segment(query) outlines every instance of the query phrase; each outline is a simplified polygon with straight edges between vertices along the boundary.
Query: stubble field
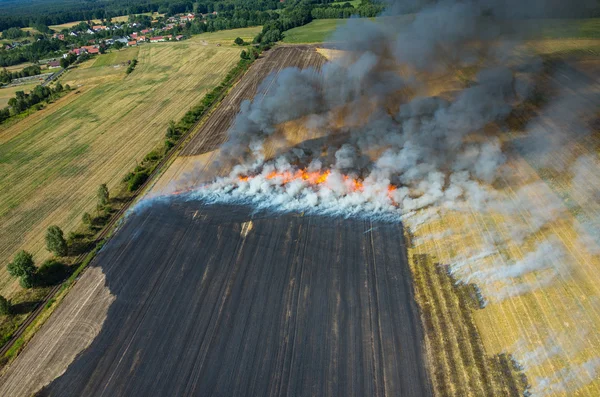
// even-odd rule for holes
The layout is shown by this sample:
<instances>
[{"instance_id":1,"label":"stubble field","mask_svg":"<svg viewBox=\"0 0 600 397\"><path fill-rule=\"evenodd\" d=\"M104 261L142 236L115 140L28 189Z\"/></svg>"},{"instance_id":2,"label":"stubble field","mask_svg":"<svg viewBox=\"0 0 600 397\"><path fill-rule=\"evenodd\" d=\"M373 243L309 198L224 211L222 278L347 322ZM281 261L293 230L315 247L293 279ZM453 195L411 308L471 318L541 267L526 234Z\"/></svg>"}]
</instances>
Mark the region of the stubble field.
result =
<instances>
[{"instance_id":1,"label":"stubble field","mask_svg":"<svg viewBox=\"0 0 600 397\"><path fill-rule=\"evenodd\" d=\"M137 56L139 63L135 71L128 77L125 73L124 57L120 53L103 55L66 74L60 81L77 89L55 103L12 126L0 130L0 222L0 263L6 264L18 249L30 250L38 264L48 256L44 246L44 231L50 224L57 224L67 233L78 225L84 211L93 212L95 205L95 192L99 184L107 183L110 189L115 188L126 172L133 168L138 161L163 139L169 121L178 119L220 81L239 59L239 48L205 46L199 36L191 40L175 43L161 43L123 51L127 58ZM0 294L19 300L17 293L21 290L2 265L0 269Z\"/></svg>"}]
</instances>

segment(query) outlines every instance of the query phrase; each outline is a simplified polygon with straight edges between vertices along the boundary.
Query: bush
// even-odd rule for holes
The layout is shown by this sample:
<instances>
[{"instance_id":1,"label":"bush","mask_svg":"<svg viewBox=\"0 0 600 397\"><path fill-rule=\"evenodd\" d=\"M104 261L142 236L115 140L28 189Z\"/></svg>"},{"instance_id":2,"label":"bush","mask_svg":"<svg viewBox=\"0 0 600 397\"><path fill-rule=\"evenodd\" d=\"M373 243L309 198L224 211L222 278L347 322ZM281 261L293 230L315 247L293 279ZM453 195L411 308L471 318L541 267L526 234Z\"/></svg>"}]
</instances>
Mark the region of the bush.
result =
<instances>
[{"instance_id":1,"label":"bush","mask_svg":"<svg viewBox=\"0 0 600 397\"><path fill-rule=\"evenodd\" d=\"M106 205L108 203L109 199L109 191L106 184L101 184L99 187L97 192L98 204L102 205Z\"/></svg>"},{"instance_id":2,"label":"bush","mask_svg":"<svg viewBox=\"0 0 600 397\"><path fill-rule=\"evenodd\" d=\"M147 172L143 171L135 174L134 175L129 181L128 185L128 189L131 193L132 192L136 190L147 180L149 176Z\"/></svg>"},{"instance_id":3,"label":"bush","mask_svg":"<svg viewBox=\"0 0 600 397\"><path fill-rule=\"evenodd\" d=\"M146 155L143 160L145 162L150 161L148 162L153 162L159 160L161 156L160 155L159 153L154 150L153 150Z\"/></svg>"},{"instance_id":4,"label":"bush","mask_svg":"<svg viewBox=\"0 0 600 397\"><path fill-rule=\"evenodd\" d=\"M82 217L82 222L87 225L91 225L92 221L92 219L91 215L87 212L85 212Z\"/></svg>"},{"instance_id":5,"label":"bush","mask_svg":"<svg viewBox=\"0 0 600 397\"><path fill-rule=\"evenodd\" d=\"M238 37L234 40L234 43L239 46L243 45L244 44L244 40L242 38Z\"/></svg>"},{"instance_id":6,"label":"bush","mask_svg":"<svg viewBox=\"0 0 600 397\"><path fill-rule=\"evenodd\" d=\"M126 183L130 181L133 178L134 174L133 172L129 172L123 177L122 182Z\"/></svg>"},{"instance_id":7,"label":"bush","mask_svg":"<svg viewBox=\"0 0 600 397\"><path fill-rule=\"evenodd\" d=\"M164 145L164 149L165 153L169 151L169 150L175 146L174 142L170 141L172 140L166 139Z\"/></svg>"},{"instance_id":8,"label":"bush","mask_svg":"<svg viewBox=\"0 0 600 397\"><path fill-rule=\"evenodd\" d=\"M62 231L58 226L54 225L48 228L45 239L46 241L46 246L48 250L58 256L66 256L68 252L68 247Z\"/></svg>"}]
</instances>

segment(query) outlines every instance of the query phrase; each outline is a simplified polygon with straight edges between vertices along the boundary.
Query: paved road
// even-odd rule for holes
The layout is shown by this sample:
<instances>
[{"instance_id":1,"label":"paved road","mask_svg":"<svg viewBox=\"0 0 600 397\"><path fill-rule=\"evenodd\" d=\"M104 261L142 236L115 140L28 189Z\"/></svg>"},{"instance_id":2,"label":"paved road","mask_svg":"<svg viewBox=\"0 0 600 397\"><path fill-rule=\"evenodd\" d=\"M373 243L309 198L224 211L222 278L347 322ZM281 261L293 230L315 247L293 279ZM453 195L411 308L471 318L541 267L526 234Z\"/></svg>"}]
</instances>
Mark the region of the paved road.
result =
<instances>
[{"instance_id":1,"label":"paved road","mask_svg":"<svg viewBox=\"0 0 600 397\"><path fill-rule=\"evenodd\" d=\"M155 205L131 217L95 260L106 277L106 284L114 298L99 334L62 375L39 394L45 396L283 396L426 396L430 394L422 356L422 336L411 287L401 225L294 215L252 215L243 207L205 206L196 202Z\"/></svg>"}]
</instances>

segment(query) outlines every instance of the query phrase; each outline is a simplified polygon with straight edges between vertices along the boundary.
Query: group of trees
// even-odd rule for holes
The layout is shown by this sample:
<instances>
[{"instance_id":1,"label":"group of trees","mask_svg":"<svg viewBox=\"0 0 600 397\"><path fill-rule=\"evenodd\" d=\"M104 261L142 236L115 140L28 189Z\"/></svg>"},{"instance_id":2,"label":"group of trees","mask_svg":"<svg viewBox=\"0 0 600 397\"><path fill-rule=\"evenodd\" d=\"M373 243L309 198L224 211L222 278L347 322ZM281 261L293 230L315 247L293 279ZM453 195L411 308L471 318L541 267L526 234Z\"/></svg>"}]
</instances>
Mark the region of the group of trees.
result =
<instances>
[{"instance_id":1,"label":"group of trees","mask_svg":"<svg viewBox=\"0 0 600 397\"><path fill-rule=\"evenodd\" d=\"M43 101L47 100L60 93L65 89L71 89L67 85L65 88L59 83L57 83L54 88L40 85L36 86L30 93L26 93L23 91L17 91L14 98L11 98L8 102L9 107L0 110L0 124L12 115L18 114L38 104Z\"/></svg>"},{"instance_id":2,"label":"group of trees","mask_svg":"<svg viewBox=\"0 0 600 397\"><path fill-rule=\"evenodd\" d=\"M138 62L137 59L133 59L129 64L129 65L126 71L126 74L128 74L132 73L135 68L136 67Z\"/></svg>"},{"instance_id":3,"label":"group of trees","mask_svg":"<svg viewBox=\"0 0 600 397\"><path fill-rule=\"evenodd\" d=\"M380 14L383 10L384 6L381 4L374 4L368 1L364 0L356 8L348 2L342 3L333 3L313 8L310 15L315 19L324 19L347 18L357 15L361 17L374 17Z\"/></svg>"},{"instance_id":4,"label":"group of trees","mask_svg":"<svg viewBox=\"0 0 600 397\"><path fill-rule=\"evenodd\" d=\"M46 249L54 255L54 257L45 261L40 267L36 267L32 254L24 250L18 252L7 266L7 270L10 275L19 279L19 284L24 288L30 288L38 286L47 286L56 284L65 279L69 272L68 268L60 259L66 257L70 254L69 244L65 237L61 228L55 225L48 227L45 238L46 245ZM98 208L105 208L109 203L110 196L106 183L99 186L97 193ZM0 295L0 314L11 314L11 302L4 297ZM84 223L91 227L93 220L87 211L82 218ZM69 241L73 238L69 236Z\"/></svg>"},{"instance_id":5,"label":"group of trees","mask_svg":"<svg viewBox=\"0 0 600 397\"><path fill-rule=\"evenodd\" d=\"M29 33L24 31L19 28L15 27L12 27L2 31L2 38L5 39L13 39L11 40L18 39L24 37L28 37Z\"/></svg>"},{"instance_id":6,"label":"group of trees","mask_svg":"<svg viewBox=\"0 0 600 397\"><path fill-rule=\"evenodd\" d=\"M32 254L21 249L15 256L12 262L7 265L7 270L10 275L19 279L20 285L24 288L31 288L37 285L46 285L51 281L53 282L58 269L51 269L58 267L64 267L64 265L55 259L46 260L39 269L35 265ZM58 257L65 257L68 253L68 246L61 229L57 226L53 225L47 229L46 240L47 249ZM53 276L51 280L47 277L51 274Z\"/></svg>"},{"instance_id":7,"label":"group of trees","mask_svg":"<svg viewBox=\"0 0 600 397\"><path fill-rule=\"evenodd\" d=\"M0 49L0 67L4 67L26 62L37 62L42 59L50 57L58 57L68 50L67 43L57 39L48 39L42 36L39 39L30 44L15 48L10 50Z\"/></svg>"},{"instance_id":8,"label":"group of trees","mask_svg":"<svg viewBox=\"0 0 600 397\"><path fill-rule=\"evenodd\" d=\"M33 76L41 74L41 67L38 65L31 65L19 71L11 72L7 71L4 67L0 72L0 83L5 84L9 84L12 80L25 77Z\"/></svg>"}]
</instances>

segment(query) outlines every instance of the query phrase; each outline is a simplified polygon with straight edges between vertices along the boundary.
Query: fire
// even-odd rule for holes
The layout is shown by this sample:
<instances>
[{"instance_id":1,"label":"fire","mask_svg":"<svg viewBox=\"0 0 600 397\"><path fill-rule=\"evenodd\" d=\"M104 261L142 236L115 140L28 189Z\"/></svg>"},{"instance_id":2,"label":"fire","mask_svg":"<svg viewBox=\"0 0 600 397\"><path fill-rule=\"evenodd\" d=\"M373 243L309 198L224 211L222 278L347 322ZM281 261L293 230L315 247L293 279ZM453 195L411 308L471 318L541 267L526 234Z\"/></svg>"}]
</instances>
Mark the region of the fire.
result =
<instances>
[{"instance_id":1,"label":"fire","mask_svg":"<svg viewBox=\"0 0 600 397\"><path fill-rule=\"evenodd\" d=\"M329 170L323 171L308 171L304 169L293 171L285 171L281 172L273 171L266 176L266 179L275 179L283 184L287 184L296 180L302 180L307 182L311 185L319 185L325 183L328 179L331 173ZM345 175L344 179L352 191L362 191L364 187L361 179ZM244 182L248 181L255 176L243 175L238 177L239 181Z\"/></svg>"}]
</instances>

